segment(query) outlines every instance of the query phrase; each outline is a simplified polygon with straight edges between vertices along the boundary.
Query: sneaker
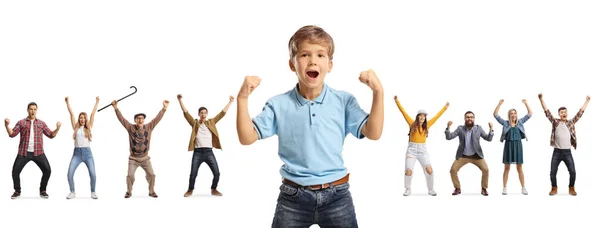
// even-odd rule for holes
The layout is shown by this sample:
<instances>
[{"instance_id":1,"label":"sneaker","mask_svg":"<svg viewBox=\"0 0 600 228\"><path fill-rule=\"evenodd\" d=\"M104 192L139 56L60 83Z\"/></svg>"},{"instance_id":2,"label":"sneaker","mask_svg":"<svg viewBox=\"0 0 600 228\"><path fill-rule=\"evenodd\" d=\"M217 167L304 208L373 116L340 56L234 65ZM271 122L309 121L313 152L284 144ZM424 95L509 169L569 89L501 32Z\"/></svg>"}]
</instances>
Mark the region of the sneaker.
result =
<instances>
[{"instance_id":1,"label":"sneaker","mask_svg":"<svg viewBox=\"0 0 600 228\"><path fill-rule=\"evenodd\" d=\"M20 192L15 192L11 195L11 199L16 199L20 197Z\"/></svg>"},{"instance_id":2,"label":"sneaker","mask_svg":"<svg viewBox=\"0 0 600 228\"><path fill-rule=\"evenodd\" d=\"M409 188L407 188L403 194L405 196L409 196L411 193L411 189Z\"/></svg>"},{"instance_id":3,"label":"sneaker","mask_svg":"<svg viewBox=\"0 0 600 228\"><path fill-rule=\"evenodd\" d=\"M69 193L69 195L65 198L68 199L72 199L76 197L76 194L73 192Z\"/></svg>"},{"instance_id":4,"label":"sneaker","mask_svg":"<svg viewBox=\"0 0 600 228\"><path fill-rule=\"evenodd\" d=\"M95 192L91 192L91 198L94 199L98 199L98 197L96 193Z\"/></svg>"},{"instance_id":5,"label":"sneaker","mask_svg":"<svg viewBox=\"0 0 600 228\"><path fill-rule=\"evenodd\" d=\"M49 195L45 192L47 191L44 191L40 192L40 197L45 199L49 198Z\"/></svg>"},{"instance_id":6,"label":"sneaker","mask_svg":"<svg viewBox=\"0 0 600 228\"><path fill-rule=\"evenodd\" d=\"M437 194L433 189L429 189L428 194L432 196L436 196Z\"/></svg>"},{"instance_id":7,"label":"sneaker","mask_svg":"<svg viewBox=\"0 0 600 228\"><path fill-rule=\"evenodd\" d=\"M528 195L528 192L524 186L522 189L522 194L524 195Z\"/></svg>"},{"instance_id":8,"label":"sneaker","mask_svg":"<svg viewBox=\"0 0 600 228\"><path fill-rule=\"evenodd\" d=\"M505 188L503 188L502 195L507 195L507 189Z\"/></svg>"},{"instance_id":9,"label":"sneaker","mask_svg":"<svg viewBox=\"0 0 600 228\"><path fill-rule=\"evenodd\" d=\"M214 189L211 189L211 195L216 196L222 196L222 192L221 194L218 190Z\"/></svg>"},{"instance_id":10,"label":"sneaker","mask_svg":"<svg viewBox=\"0 0 600 228\"><path fill-rule=\"evenodd\" d=\"M188 189L184 194L184 197L188 197L192 195L193 194L193 190L192 189Z\"/></svg>"}]
</instances>

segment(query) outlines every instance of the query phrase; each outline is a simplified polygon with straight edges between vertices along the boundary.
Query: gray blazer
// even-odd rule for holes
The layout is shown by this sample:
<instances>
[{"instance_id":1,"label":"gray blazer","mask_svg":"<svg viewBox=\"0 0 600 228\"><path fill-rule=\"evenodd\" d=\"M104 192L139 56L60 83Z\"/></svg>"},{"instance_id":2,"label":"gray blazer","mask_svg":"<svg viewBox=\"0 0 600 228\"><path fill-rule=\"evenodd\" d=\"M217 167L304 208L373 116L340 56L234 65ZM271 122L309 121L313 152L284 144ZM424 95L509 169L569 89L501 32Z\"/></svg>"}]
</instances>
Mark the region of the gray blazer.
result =
<instances>
[{"instance_id":1,"label":"gray blazer","mask_svg":"<svg viewBox=\"0 0 600 228\"><path fill-rule=\"evenodd\" d=\"M478 155L482 158L484 158L483 152L480 143L480 137L487 141L492 141L494 134L493 129L488 135L483 129L480 125L476 125L471 129L473 130L472 134L472 138L471 142L474 143L473 147ZM456 130L452 132L446 127L445 134L447 140L451 140L458 136L459 138L459 146L456 153L456 159L459 159L462 155L465 148L465 139L467 128L463 125L459 125Z\"/></svg>"}]
</instances>

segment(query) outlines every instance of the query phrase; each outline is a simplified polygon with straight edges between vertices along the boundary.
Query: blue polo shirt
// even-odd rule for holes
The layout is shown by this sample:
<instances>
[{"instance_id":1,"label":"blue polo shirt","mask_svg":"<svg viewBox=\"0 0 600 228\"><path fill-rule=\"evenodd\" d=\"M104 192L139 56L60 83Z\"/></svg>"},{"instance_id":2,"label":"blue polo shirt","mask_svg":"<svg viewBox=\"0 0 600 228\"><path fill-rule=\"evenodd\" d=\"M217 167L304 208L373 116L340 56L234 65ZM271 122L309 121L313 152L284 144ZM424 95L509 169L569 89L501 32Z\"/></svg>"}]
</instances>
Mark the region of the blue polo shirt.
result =
<instances>
[{"instance_id":1,"label":"blue polo shirt","mask_svg":"<svg viewBox=\"0 0 600 228\"><path fill-rule=\"evenodd\" d=\"M366 137L360 132L370 115L359 106L355 97L348 92L335 90L325 84L321 93L314 101L307 100L298 93L298 83L295 88L285 93L275 96L268 100L263 109L253 120L254 126L260 140L268 138L274 135L278 135L278 154L284 163L280 170L281 176L303 186L328 183L342 178L347 174L342 155L344 141L347 135L351 134L359 139Z\"/></svg>"}]
</instances>

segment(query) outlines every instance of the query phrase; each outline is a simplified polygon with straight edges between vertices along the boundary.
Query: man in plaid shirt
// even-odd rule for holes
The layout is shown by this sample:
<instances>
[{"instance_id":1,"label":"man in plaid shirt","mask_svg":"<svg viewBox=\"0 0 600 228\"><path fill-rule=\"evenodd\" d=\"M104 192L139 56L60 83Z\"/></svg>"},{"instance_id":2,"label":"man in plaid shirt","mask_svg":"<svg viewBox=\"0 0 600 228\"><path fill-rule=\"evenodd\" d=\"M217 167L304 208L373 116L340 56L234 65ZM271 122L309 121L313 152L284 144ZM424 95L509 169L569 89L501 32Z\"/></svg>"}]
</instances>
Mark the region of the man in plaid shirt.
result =
<instances>
[{"instance_id":1,"label":"man in plaid shirt","mask_svg":"<svg viewBox=\"0 0 600 228\"><path fill-rule=\"evenodd\" d=\"M18 121L12 129L8 128L10 123L9 118L5 119L5 125L8 135L12 138L20 134L20 141L16 158L13 166L12 173L13 182L15 191L11 197L13 200L19 197L21 192L20 181L20 173L28 162L33 161L41 170L43 174L41 180L40 189L40 197L47 198L50 196L46 193L46 188L50 177L51 171L50 165L45 155L43 147L43 134L50 138L54 138L60 129L61 123L57 121L56 130L53 131L49 129L45 122L36 118L37 110L37 105L34 101L27 105L28 117Z\"/></svg>"},{"instance_id":2,"label":"man in plaid shirt","mask_svg":"<svg viewBox=\"0 0 600 228\"><path fill-rule=\"evenodd\" d=\"M575 196L577 195L574 187L576 176L575 166L571 151L571 148L576 149L577 147L577 139L576 135L575 124L582 116L590 100L590 96L587 96L584 104L574 117L571 119L567 119L567 111L566 107L560 107L558 110L559 118L555 118L548 109L542 97L542 92L538 96L547 118L552 124L552 129L550 141L550 145L554 147L551 163L551 173L550 171L551 187L550 196L557 194L557 182L556 178L558 167L561 162L564 162L570 175L569 184L569 194Z\"/></svg>"}]
</instances>

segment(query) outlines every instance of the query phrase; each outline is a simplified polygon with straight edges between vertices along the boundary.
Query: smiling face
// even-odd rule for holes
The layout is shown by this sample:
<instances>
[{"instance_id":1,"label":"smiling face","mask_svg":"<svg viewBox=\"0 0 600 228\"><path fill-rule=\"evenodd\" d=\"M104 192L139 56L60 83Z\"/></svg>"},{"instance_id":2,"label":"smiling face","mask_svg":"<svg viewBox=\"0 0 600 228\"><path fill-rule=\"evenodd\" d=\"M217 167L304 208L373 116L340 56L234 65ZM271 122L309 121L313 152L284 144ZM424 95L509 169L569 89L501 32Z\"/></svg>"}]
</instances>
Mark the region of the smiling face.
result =
<instances>
[{"instance_id":1,"label":"smiling face","mask_svg":"<svg viewBox=\"0 0 600 228\"><path fill-rule=\"evenodd\" d=\"M419 113L417 117L419 125L423 124L424 123L426 119L426 115L421 113L420 115Z\"/></svg>"},{"instance_id":2,"label":"smiling face","mask_svg":"<svg viewBox=\"0 0 600 228\"><path fill-rule=\"evenodd\" d=\"M466 112L468 113L465 113L464 118L465 122L465 126L469 128L473 127L474 125L475 116L474 113L470 112Z\"/></svg>"},{"instance_id":3,"label":"smiling face","mask_svg":"<svg viewBox=\"0 0 600 228\"><path fill-rule=\"evenodd\" d=\"M80 126L85 126L85 125L87 121L87 114L82 112L82 113L79 114L79 117L78 122Z\"/></svg>"},{"instance_id":4,"label":"smiling face","mask_svg":"<svg viewBox=\"0 0 600 228\"><path fill-rule=\"evenodd\" d=\"M559 116L562 121L566 121L568 116L567 109L565 107L561 107L560 109L559 107Z\"/></svg>"},{"instance_id":5,"label":"smiling face","mask_svg":"<svg viewBox=\"0 0 600 228\"><path fill-rule=\"evenodd\" d=\"M515 109L510 109L512 110L509 110L508 114L510 122L512 123L516 123L517 121L517 113Z\"/></svg>"},{"instance_id":6,"label":"smiling face","mask_svg":"<svg viewBox=\"0 0 600 228\"><path fill-rule=\"evenodd\" d=\"M298 45L298 52L290 62L290 69L297 74L299 83L301 87L309 90L322 88L326 74L330 72L332 68L332 61L328 55L328 51L327 47L322 45L323 44L309 42L307 39Z\"/></svg>"}]
</instances>

